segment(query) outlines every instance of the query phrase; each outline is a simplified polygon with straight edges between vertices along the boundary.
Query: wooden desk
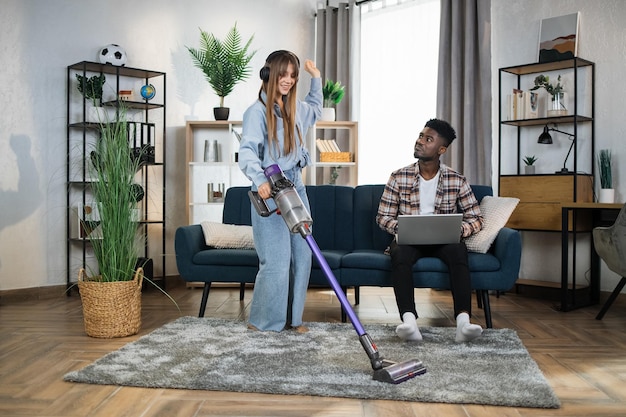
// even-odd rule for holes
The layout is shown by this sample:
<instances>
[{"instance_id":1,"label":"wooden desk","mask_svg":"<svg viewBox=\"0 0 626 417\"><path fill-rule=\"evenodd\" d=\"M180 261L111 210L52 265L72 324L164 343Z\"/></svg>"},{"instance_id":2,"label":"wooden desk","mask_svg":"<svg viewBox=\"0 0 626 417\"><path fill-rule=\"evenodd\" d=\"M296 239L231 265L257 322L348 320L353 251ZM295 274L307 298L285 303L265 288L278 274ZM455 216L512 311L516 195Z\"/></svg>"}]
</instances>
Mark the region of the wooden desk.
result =
<instances>
[{"instance_id":1,"label":"wooden desk","mask_svg":"<svg viewBox=\"0 0 626 417\"><path fill-rule=\"evenodd\" d=\"M575 202L593 202L593 177L585 174L571 175L540 174L536 175L509 175L500 177L500 184L499 195L503 197L515 197L521 200L505 226L515 229L520 230L554 231L558 232L562 230L561 217L561 210L562 204L569 204Z\"/></svg>"},{"instance_id":2,"label":"wooden desk","mask_svg":"<svg viewBox=\"0 0 626 417\"><path fill-rule=\"evenodd\" d=\"M591 305L598 304L600 292L600 260L595 250L592 238L590 248L590 257L591 263L589 285L585 292L577 290L576 279L576 245L577 241L576 237L577 233L590 233L593 227L612 225L624 203L616 204L581 202L572 202L570 203L562 203L562 222L561 226L562 244L561 290L561 300L560 311L566 311ZM582 232L577 230L578 215L590 216L591 228L587 228ZM573 234L572 245L572 277L571 289L569 283L569 233ZM570 223L570 212L573 219ZM570 224L571 231L567 231Z\"/></svg>"}]
</instances>

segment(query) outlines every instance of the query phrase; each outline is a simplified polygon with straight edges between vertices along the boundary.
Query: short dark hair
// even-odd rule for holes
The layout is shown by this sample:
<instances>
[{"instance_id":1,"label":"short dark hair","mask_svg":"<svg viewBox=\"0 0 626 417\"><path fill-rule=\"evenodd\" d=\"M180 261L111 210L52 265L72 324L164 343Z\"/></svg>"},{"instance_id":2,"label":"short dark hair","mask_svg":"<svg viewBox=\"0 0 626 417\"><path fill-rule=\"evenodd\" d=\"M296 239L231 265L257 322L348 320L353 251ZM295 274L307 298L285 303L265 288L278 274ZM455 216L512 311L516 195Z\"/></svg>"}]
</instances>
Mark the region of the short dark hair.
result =
<instances>
[{"instance_id":1,"label":"short dark hair","mask_svg":"<svg viewBox=\"0 0 626 417\"><path fill-rule=\"evenodd\" d=\"M443 137L446 142L446 147L452 143L456 137L456 133L453 127L446 121L438 119L431 119L426 122L425 126L434 130L442 137Z\"/></svg>"}]
</instances>

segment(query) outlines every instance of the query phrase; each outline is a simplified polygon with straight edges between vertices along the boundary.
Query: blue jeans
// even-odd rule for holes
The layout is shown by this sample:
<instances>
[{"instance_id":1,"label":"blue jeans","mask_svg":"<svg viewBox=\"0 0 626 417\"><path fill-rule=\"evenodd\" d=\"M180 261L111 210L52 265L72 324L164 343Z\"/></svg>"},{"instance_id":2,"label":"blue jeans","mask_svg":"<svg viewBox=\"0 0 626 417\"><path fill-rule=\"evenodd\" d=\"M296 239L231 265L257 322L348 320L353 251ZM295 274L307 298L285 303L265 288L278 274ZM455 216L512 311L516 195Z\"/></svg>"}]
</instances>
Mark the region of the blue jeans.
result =
<instances>
[{"instance_id":1,"label":"blue jeans","mask_svg":"<svg viewBox=\"0 0 626 417\"><path fill-rule=\"evenodd\" d=\"M249 323L258 329L264 331L281 331L287 326L298 326L302 324L302 318L309 280L312 259L311 251L307 243L300 234L293 234L289 231L285 222L280 215L273 214L268 217L261 217L252 206L251 213L254 241L259 260L259 270L256 277L249 319ZM288 178L294 182L296 189L306 208L311 212L305 188L299 170L293 170L284 173Z\"/></svg>"}]
</instances>

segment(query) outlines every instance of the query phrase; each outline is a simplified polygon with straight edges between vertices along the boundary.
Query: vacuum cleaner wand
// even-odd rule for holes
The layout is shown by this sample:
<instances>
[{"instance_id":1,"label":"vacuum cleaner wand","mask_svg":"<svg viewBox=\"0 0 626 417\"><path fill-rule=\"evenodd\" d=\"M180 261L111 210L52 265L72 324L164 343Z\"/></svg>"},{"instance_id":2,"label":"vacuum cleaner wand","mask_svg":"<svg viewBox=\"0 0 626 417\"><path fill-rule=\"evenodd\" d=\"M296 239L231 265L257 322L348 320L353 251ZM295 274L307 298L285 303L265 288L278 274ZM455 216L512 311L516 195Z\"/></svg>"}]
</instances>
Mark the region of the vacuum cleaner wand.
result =
<instances>
[{"instance_id":1,"label":"vacuum cleaner wand","mask_svg":"<svg viewBox=\"0 0 626 417\"><path fill-rule=\"evenodd\" d=\"M318 262L358 335L361 344L369 358L374 372L373 379L384 382L397 384L427 372L421 361L414 359L398 363L386 360L380 355L377 346L365 330L336 279L312 235L311 231L312 219L294 187L293 183L287 179L278 165L270 165L264 172L272 188L272 196L277 206L277 210L270 210L265 202L257 193L250 191L249 196L257 212L262 216L268 216L275 212L279 212L283 217L291 233L300 233L309 246L315 258Z\"/></svg>"}]
</instances>

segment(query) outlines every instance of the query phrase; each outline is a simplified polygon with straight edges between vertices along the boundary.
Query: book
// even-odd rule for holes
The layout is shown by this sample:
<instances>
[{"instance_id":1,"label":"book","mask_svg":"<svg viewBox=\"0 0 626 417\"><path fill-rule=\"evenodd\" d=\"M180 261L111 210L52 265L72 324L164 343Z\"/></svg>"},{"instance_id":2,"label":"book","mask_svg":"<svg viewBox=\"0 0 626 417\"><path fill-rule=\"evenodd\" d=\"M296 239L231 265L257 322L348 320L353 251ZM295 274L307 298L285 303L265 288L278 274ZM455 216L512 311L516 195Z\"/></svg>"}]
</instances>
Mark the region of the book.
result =
<instances>
[{"instance_id":1,"label":"book","mask_svg":"<svg viewBox=\"0 0 626 417\"><path fill-rule=\"evenodd\" d=\"M524 91L523 94L523 119L531 119L539 117L539 93L532 91Z\"/></svg>"}]
</instances>

